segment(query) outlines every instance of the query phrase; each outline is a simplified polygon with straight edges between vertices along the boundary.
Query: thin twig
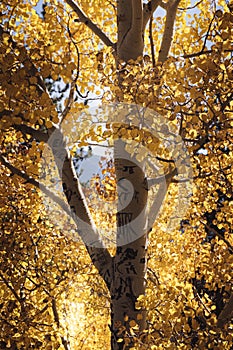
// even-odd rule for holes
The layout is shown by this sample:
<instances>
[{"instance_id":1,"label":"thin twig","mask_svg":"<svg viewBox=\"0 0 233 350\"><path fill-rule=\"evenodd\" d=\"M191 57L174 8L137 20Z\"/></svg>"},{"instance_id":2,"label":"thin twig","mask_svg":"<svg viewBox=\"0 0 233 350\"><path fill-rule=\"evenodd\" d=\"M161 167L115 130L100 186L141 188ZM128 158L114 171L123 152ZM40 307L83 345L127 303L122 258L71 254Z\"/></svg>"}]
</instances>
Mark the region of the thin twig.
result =
<instances>
[{"instance_id":1,"label":"thin twig","mask_svg":"<svg viewBox=\"0 0 233 350\"><path fill-rule=\"evenodd\" d=\"M233 254L233 247L228 240L223 237L225 236L223 236L215 229L209 225L204 223L203 221L199 221L210 231L211 231L222 240L224 241L224 242L228 247L230 253Z\"/></svg>"},{"instance_id":2,"label":"thin twig","mask_svg":"<svg viewBox=\"0 0 233 350\"><path fill-rule=\"evenodd\" d=\"M197 295L196 296L204 308L208 313L209 314L211 314L211 310L208 309L208 308L204 303L201 298L201 297L198 292L196 287L194 286L193 286L195 289L195 293L193 293Z\"/></svg>"},{"instance_id":3,"label":"thin twig","mask_svg":"<svg viewBox=\"0 0 233 350\"><path fill-rule=\"evenodd\" d=\"M199 1L195 4L192 6L184 8L178 7L178 10L182 11L186 10L190 10L195 8L204 1L202 0Z\"/></svg>"},{"instance_id":4,"label":"thin twig","mask_svg":"<svg viewBox=\"0 0 233 350\"><path fill-rule=\"evenodd\" d=\"M20 298L14 289L9 283L5 277L3 276L1 272L0 273L0 277L3 281L7 287L12 293L15 297L16 299L17 300L21 303L22 302Z\"/></svg>"},{"instance_id":5,"label":"thin twig","mask_svg":"<svg viewBox=\"0 0 233 350\"><path fill-rule=\"evenodd\" d=\"M58 329L60 327L60 323L59 316L56 303L56 300L53 296L52 301L52 309L54 317L54 320L57 325ZM65 336L60 335L61 340L65 350L70 350L70 349L69 345L67 341L64 337Z\"/></svg>"},{"instance_id":6,"label":"thin twig","mask_svg":"<svg viewBox=\"0 0 233 350\"><path fill-rule=\"evenodd\" d=\"M185 54L182 56L181 57L186 59L187 58L192 58L207 54L212 54L212 53L216 51L214 50L204 50L206 51L201 50L201 51L194 53L189 54ZM231 49L227 49L223 50L223 52L233 52L233 50Z\"/></svg>"}]
</instances>

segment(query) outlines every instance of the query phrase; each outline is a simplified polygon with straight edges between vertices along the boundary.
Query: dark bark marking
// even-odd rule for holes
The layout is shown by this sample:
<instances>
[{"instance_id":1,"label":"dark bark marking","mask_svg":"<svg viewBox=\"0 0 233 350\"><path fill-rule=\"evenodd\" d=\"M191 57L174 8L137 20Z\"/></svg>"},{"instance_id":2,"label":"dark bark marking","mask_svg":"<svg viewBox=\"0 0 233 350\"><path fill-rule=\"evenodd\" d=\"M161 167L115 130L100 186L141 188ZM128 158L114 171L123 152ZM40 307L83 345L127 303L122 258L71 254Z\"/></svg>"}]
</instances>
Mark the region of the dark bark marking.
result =
<instances>
[{"instance_id":1,"label":"dark bark marking","mask_svg":"<svg viewBox=\"0 0 233 350\"><path fill-rule=\"evenodd\" d=\"M132 221L133 213L118 212L117 215L117 221L118 227L120 227L128 224Z\"/></svg>"},{"instance_id":2,"label":"dark bark marking","mask_svg":"<svg viewBox=\"0 0 233 350\"><path fill-rule=\"evenodd\" d=\"M123 166L122 172L123 171L124 172L128 172L130 174L134 173L134 168L136 168L136 166Z\"/></svg>"},{"instance_id":3,"label":"dark bark marking","mask_svg":"<svg viewBox=\"0 0 233 350\"><path fill-rule=\"evenodd\" d=\"M139 200L139 191L134 190L136 191L134 191L133 200L134 198L137 202L138 204Z\"/></svg>"}]
</instances>

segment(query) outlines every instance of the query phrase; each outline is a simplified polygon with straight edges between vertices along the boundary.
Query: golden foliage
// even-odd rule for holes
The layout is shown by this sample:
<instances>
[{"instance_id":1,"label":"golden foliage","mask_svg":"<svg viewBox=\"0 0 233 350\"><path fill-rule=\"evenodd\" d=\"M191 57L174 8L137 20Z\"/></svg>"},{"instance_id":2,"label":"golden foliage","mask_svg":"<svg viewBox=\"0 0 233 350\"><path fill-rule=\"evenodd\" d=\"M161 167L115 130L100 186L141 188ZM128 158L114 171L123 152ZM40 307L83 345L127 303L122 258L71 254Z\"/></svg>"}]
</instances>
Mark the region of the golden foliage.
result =
<instances>
[{"instance_id":1,"label":"golden foliage","mask_svg":"<svg viewBox=\"0 0 233 350\"><path fill-rule=\"evenodd\" d=\"M182 0L178 11L173 43L168 60L163 65L159 63L154 66L150 60L139 58L137 62L120 63L116 69L112 49L104 47L98 38L82 23L75 21L76 16L64 2L53 0L47 2L43 19L36 10L37 1L10 1L0 3L1 22L0 67L0 99L1 152L16 167L37 179L41 171L40 160L43 143L38 143L11 128L22 123L40 129L52 127L52 122L58 123L59 117L56 108L44 86L44 81L50 77L55 81L60 77L65 84L75 82L82 97L88 92L95 97L102 95L105 102L116 100L148 107L167 118L184 139L192 161L194 182L192 203L179 228L167 233L165 227L175 201L176 183L170 186L165 205L150 234L148 252L147 294L138 301L138 307L146 306L148 313L148 333L137 339L135 349L231 349L233 337L231 320L221 330L217 326L217 318L232 294L233 239L232 232L232 126L232 84L233 78L232 49L232 30L233 16L225 1L199 1L193 13L186 10L191 2ZM61 232L47 215L38 190L2 166L0 174L1 209L0 292L1 314L0 348L63 349L64 340L68 339L73 349L108 349L109 297L102 282L91 264L89 256L82 245L67 238L65 232ZM115 1L79 1L88 16L104 30L112 40L116 39ZM109 201L115 201L114 165L105 163L102 167L102 178L96 177L93 181L98 196ZM114 214L94 210L95 200L92 192L93 204L90 208L98 225L105 225L106 231L115 224ZM155 51L159 49L165 21L156 14L153 23ZM91 118L81 122L77 127L80 147L88 144L87 129L92 123ZM131 137L144 140L152 152L157 148L149 136L134 130ZM79 100L73 102L69 109L68 116L86 107ZM99 142L108 136L106 131L98 131L92 141ZM145 41L145 53L150 56L150 43L146 30ZM120 132L122 137L128 130L121 128Z\"/></svg>"}]
</instances>

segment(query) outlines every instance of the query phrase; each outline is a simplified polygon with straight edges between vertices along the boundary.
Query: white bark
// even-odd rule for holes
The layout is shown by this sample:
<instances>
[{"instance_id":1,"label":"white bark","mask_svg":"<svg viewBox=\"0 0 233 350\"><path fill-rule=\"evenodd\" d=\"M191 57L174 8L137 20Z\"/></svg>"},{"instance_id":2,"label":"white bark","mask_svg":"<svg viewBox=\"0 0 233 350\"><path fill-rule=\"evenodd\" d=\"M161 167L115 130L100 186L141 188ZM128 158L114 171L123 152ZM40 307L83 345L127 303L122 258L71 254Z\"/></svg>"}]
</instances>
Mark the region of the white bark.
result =
<instances>
[{"instance_id":1,"label":"white bark","mask_svg":"<svg viewBox=\"0 0 233 350\"><path fill-rule=\"evenodd\" d=\"M120 350L124 344L124 349L130 349L133 345L132 340L128 345L117 342L119 338L127 338L130 333L130 321L134 320L138 326L138 335L146 329L146 310L139 310L135 308L135 304L139 296L145 294L146 282L146 270L147 266L146 261L147 229L147 204L148 190L147 183L143 169L143 162L139 163L136 159L131 157L124 149L124 142L121 140L117 140L114 145L115 157L116 178L118 185L118 198L121 193L121 195L118 199L117 228L117 250L114 258L112 282L110 291L111 297L111 310L112 350ZM121 188L119 188L122 181L126 183L131 183L132 187L130 202L124 206L124 200L121 199L122 195Z\"/></svg>"},{"instance_id":2,"label":"white bark","mask_svg":"<svg viewBox=\"0 0 233 350\"><path fill-rule=\"evenodd\" d=\"M143 36L143 9L141 0L117 0L117 10L118 30L117 53L118 58L124 61L135 60L143 54L144 43Z\"/></svg>"},{"instance_id":3,"label":"white bark","mask_svg":"<svg viewBox=\"0 0 233 350\"><path fill-rule=\"evenodd\" d=\"M77 226L77 230L79 235L83 241L94 265L106 283L109 288L111 283L112 263L112 257L101 240L90 213L80 183L73 166L69 151L66 146L65 140L61 130L57 128L48 141L50 147L53 153L62 182L63 190L70 208L73 213L73 218Z\"/></svg>"},{"instance_id":4,"label":"white bark","mask_svg":"<svg viewBox=\"0 0 233 350\"><path fill-rule=\"evenodd\" d=\"M172 43L174 27L177 9L180 2L180 0L169 0L166 7L167 12L165 26L162 40L159 52L158 58L158 62L162 62L163 63L167 60L170 48Z\"/></svg>"}]
</instances>

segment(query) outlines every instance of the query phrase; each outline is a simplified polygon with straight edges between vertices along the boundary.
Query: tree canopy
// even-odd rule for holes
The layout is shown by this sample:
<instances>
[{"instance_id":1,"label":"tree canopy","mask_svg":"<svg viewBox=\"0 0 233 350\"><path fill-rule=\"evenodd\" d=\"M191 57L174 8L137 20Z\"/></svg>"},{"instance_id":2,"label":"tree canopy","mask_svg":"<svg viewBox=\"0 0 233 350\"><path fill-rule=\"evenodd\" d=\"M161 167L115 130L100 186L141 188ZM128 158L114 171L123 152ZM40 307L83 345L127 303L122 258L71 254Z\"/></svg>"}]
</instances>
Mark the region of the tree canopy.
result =
<instances>
[{"instance_id":1,"label":"tree canopy","mask_svg":"<svg viewBox=\"0 0 233 350\"><path fill-rule=\"evenodd\" d=\"M0 4L0 117L1 177L0 184L1 200L0 223L1 232L0 269L0 349L7 349L129 349L232 349L233 331L233 290L232 277L233 255L232 216L232 114L233 102L232 83L233 79L232 46L233 3L220 0L202 0L197 2L185 0L150 1L132 0L30 1L2 0ZM120 209L111 212L105 209L105 202L114 202L119 194L119 184L124 172L124 179L139 187L138 207L148 201L147 194L153 192L160 210L159 215L152 224L151 230L134 242L108 248L104 239L99 236L98 230L110 231L114 225L120 230ZM81 162L87 147L110 142L116 148L114 135L121 139L132 140L127 152L133 152L139 143L149 150L162 171L145 182L145 174L136 167L135 173L126 175L124 169L133 165L124 161L121 166L109 153L100 159L100 171L84 187L75 172L73 161ZM99 104L107 106L116 103L154 111L147 130L112 121L103 128L93 120L89 107ZM177 169L186 169L183 160L161 147L151 131L155 126L160 133L173 133L181 139L187 150L192 170L187 177L180 178ZM171 222L185 203L177 204L187 183L192 185L187 213L168 229ZM60 157L50 140L54 134L63 156L63 165L59 166ZM73 127L75 122L75 138L67 148L66 131ZM44 170L51 161L50 186L44 181ZM91 240L99 244L86 244L86 224L90 227ZM56 182L61 178L62 191L55 192ZM164 175L166 186L165 190L159 181L160 175ZM137 216L137 205L133 204L133 215ZM59 209L52 210L54 201Z\"/></svg>"}]
</instances>

